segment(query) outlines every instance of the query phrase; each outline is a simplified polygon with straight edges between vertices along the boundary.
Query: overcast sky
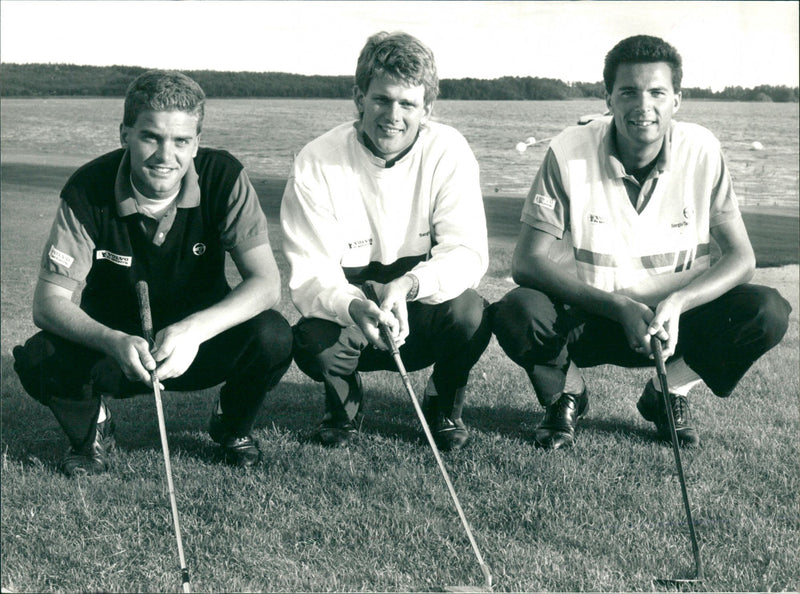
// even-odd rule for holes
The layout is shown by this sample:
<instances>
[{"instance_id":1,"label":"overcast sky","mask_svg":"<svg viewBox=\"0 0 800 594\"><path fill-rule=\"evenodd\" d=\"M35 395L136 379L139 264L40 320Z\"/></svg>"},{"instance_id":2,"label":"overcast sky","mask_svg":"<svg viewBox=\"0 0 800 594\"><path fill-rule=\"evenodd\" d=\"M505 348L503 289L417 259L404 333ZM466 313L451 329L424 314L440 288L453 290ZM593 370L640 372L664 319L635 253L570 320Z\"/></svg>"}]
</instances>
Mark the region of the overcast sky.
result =
<instances>
[{"instance_id":1,"label":"overcast sky","mask_svg":"<svg viewBox=\"0 0 800 594\"><path fill-rule=\"evenodd\" d=\"M587 82L600 81L604 55L620 38L642 33L661 36L678 48L684 59L684 86L719 89L734 85L750 87L760 84L798 86L800 42L798 35L798 2L777 0L749 2L643 1L554 2L544 1L325 1L321 0L237 1L186 0L52 1L0 0L0 59L7 63L49 62L100 65L121 64L163 68L290 72L304 74L353 74L358 53L367 37L378 30L403 30L415 35L434 50L441 78L535 76Z\"/></svg>"}]
</instances>

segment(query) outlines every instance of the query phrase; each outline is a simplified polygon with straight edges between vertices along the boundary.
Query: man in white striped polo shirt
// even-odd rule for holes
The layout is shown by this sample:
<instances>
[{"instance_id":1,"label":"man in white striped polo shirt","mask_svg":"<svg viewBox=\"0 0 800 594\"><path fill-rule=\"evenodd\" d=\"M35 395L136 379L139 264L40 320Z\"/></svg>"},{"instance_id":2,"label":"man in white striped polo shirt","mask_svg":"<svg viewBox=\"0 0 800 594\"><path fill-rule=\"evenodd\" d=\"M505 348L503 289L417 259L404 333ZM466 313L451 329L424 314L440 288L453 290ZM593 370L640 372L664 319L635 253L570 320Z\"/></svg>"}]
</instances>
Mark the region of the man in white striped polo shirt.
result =
<instances>
[{"instance_id":1,"label":"man in white striped polo shirt","mask_svg":"<svg viewBox=\"0 0 800 594\"><path fill-rule=\"evenodd\" d=\"M772 288L747 284L755 270L755 257L738 208L729 173L717 139L702 126L672 121L681 104L682 61L676 49L661 39L642 35L622 40L606 56L604 77L609 115L582 126L571 127L553 139L523 207L522 228L513 258L512 275L519 286L491 307L493 331L508 356L525 369L546 412L535 432L536 444L553 449L573 445L577 421L588 409L588 392L578 368L604 364L637 367L652 365L651 336L662 339L678 437L683 445L698 445L699 437L691 422L687 394L701 380L718 396L729 396L752 363L781 340L787 328L790 305ZM655 423L660 438L669 440L669 427L656 380L649 380L636 406L644 418ZM712 262L711 238L719 245L722 254Z\"/></svg>"}]
</instances>

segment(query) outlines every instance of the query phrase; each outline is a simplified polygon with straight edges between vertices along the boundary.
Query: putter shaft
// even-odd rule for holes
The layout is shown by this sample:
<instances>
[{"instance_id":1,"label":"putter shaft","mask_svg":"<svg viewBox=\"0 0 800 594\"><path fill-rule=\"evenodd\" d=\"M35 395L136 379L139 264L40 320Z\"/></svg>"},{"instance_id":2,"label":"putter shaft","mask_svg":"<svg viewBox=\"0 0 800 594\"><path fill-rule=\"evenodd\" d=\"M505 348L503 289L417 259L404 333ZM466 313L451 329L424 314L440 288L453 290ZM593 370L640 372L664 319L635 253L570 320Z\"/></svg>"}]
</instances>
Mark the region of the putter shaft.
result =
<instances>
[{"instance_id":1,"label":"putter shaft","mask_svg":"<svg viewBox=\"0 0 800 594\"><path fill-rule=\"evenodd\" d=\"M654 335L651 339L651 346L654 356L657 373L659 379L664 407L666 408L673 450L688 526L696 570L696 580L703 580L703 573L698 542L696 536L682 464L680 452L680 447L675 426L673 411L669 401L669 388L665 364L663 358L663 349L661 341Z\"/></svg>"},{"instance_id":2,"label":"putter shaft","mask_svg":"<svg viewBox=\"0 0 800 594\"><path fill-rule=\"evenodd\" d=\"M492 576L488 566L484 560L462 508L450 478L421 407L412 386L395 341L391 334L390 329L384 324L379 324L380 335L384 342L389 346L392 356L405 388L411 400L426 437L445 482L469 541L483 574L487 589L492 590ZM371 283L365 283L363 289L366 296L377 304L378 300L375 290Z\"/></svg>"},{"instance_id":3,"label":"putter shaft","mask_svg":"<svg viewBox=\"0 0 800 594\"><path fill-rule=\"evenodd\" d=\"M167 483L172 515L178 550L181 573L182 592L190 592L189 572L185 560L178 516L178 512L172 477L170 458L159 380L155 369L150 375L155 399L160 438L164 459ZM140 315L143 333L143 337L152 348L153 342L153 325L149 299L149 290L146 281L141 280L136 283L136 289L139 305Z\"/></svg>"},{"instance_id":4,"label":"putter shaft","mask_svg":"<svg viewBox=\"0 0 800 594\"><path fill-rule=\"evenodd\" d=\"M156 373L154 370L151 374L151 380L152 380L157 412L159 429L166 472L166 477L176 539L182 578L182 588L184 592L190 592L189 581L189 574L185 559L179 522L177 505L172 476L169 448L167 439L164 415L159 381Z\"/></svg>"}]
</instances>

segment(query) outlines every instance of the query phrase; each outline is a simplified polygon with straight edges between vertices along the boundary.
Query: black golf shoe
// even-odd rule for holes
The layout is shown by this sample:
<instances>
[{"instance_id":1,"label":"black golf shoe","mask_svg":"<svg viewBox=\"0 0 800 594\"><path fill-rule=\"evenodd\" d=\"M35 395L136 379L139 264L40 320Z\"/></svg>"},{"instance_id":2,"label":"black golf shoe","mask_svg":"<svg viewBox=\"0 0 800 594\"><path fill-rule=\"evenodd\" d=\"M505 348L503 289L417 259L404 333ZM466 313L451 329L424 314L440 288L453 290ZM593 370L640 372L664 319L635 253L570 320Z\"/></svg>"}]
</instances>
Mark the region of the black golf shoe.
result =
<instances>
[{"instance_id":1,"label":"black golf shoe","mask_svg":"<svg viewBox=\"0 0 800 594\"><path fill-rule=\"evenodd\" d=\"M326 412L322 420L314 433L314 438L323 445L330 447L336 447L346 445L357 436L361 417L360 410L363 397L362 381L359 373L355 372L348 376L344 377L348 385L348 392L346 401L332 411L329 402L338 402L341 396L332 391L326 394Z\"/></svg>"},{"instance_id":2,"label":"black golf shoe","mask_svg":"<svg viewBox=\"0 0 800 594\"><path fill-rule=\"evenodd\" d=\"M227 427L223 415L215 412L211 416L208 431L213 441L221 446L225 462L234 466L243 467L251 467L257 464L262 456L257 442L250 434L240 435L233 434Z\"/></svg>"},{"instance_id":3,"label":"black golf shoe","mask_svg":"<svg viewBox=\"0 0 800 594\"><path fill-rule=\"evenodd\" d=\"M435 443L440 451L450 451L459 449L465 446L469 439L469 433L462 419L449 417L438 404L440 397L436 396L425 395L422 406L423 412L432 434Z\"/></svg>"},{"instance_id":4,"label":"black golf shoe","mask_svg":"<svg viewBox=\"0 0 800 594\"><path fill-rule=\"evenodd\" d=\"M79 448L71 447L60 463L60 470L69 477L98 474L108 471L110 467L109 455L115 448L115 440L114 436L115 426L111 416L110 411L106 410L106 420L97 424L95 438L89 445Z\"/></svg>"},{"instance_id":5,"label":"black golf shoe","mask_svg":"<svg viewBox=\"0 0 800 594\"><path fill-rule=\"evenodd\" d=\"M588 394L586 389L580 394L571 394L565 393L554 403L546 408L544 417L534 431L534 438L536 445L548 449L557 449L574 445L575 437L575 430L579 418L585 414L588 409Z\"/></svg>"},{"instance_id":6,"label":"black golf shoe","mask_svg":"<svg viewBox=\"0 0 800 594\"><path fill-rule=\"evenodd\" d=\"M442 451L448 451L460 449L466 445L469 439L469 433L461 418L452 419L443 415L439 415L430 427L432 435L437 446Z\"/></svg>"},{"instance_id":7,"label":"black golf shoe","mask_svg":"<svg viewBox=\"0 0 800 594\"><path fill-rule=\"evenodd\" d=\"M660 438L666 441L671 441L671 436L667 411L664 406L661 392L656 389L650 380L637 403L637 408L643 418L655 424ZM672 409L676 432L680 446L694 447L700 444L699 435L691 425L691 415L687 397L675 394L669 394L668 399Z\"/></svg>"},{"instance_id":8,"label":"black golf shoe","mask_svg":"<svg viewBox=\"0 0 800 594\"><path fill-rule=\"evenodd\" d=\"M350 420L346 418L334 418L331 414L326 414L315 433L316 439L325 446L334 447L345 445L355 438L358 433L355 420Z\"/></svg>"}]
</instances>

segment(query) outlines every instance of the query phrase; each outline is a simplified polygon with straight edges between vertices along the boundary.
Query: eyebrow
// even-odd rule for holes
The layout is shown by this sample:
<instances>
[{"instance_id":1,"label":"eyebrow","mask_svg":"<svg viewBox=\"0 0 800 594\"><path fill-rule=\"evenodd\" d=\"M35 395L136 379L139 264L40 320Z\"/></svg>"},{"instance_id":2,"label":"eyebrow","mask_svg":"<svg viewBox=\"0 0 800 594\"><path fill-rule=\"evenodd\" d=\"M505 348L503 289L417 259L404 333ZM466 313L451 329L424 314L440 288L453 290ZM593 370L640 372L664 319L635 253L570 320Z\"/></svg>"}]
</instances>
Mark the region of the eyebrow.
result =
<instances>
[{"instance_id":1,"label":"eyebrow","mask_svg":"<svg viewBox=\"0 0 800 594\"><path fill-rule=\"evenodd\" d=\"M159 139L163 139L168 137L168 135L165 135L146 128L141 130L140 134L147 136ZM196 136L191 134L189 135L178 135L171 137L177 140L190 140Z\"/></svg>"}]
</instances>

